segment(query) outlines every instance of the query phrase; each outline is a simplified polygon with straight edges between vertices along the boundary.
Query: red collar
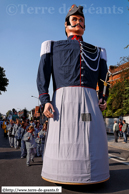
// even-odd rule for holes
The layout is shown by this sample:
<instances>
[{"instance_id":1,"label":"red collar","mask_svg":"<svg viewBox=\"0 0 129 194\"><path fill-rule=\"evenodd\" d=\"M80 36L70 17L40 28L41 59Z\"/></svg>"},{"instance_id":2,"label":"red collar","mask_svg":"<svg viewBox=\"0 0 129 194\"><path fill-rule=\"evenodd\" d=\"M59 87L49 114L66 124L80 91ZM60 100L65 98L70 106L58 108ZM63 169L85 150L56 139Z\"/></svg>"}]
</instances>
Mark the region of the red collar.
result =
<instances>
[{"instance_id":1,"label":"red collar","mask_svg":"<svg viewBox=\"0 0 129 194\"><path fill-rule=\"evenodd\" d=\"M68 39L80 41L83 41L82 36L72 35L73 36L69 36Z\"/></svg>"}]
</instances>

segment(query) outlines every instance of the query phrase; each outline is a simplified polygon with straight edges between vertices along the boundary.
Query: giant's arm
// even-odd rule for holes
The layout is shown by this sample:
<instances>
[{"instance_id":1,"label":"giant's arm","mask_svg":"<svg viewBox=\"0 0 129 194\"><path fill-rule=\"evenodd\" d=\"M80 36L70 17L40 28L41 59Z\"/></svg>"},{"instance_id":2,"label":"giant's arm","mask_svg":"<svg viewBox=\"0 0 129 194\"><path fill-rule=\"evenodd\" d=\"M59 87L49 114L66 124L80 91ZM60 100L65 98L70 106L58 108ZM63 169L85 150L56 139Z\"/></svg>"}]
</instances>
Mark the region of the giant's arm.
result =
<instances>
[{"instance_id":1,"label":"giant's arm","mask_svg":"<svg viewBox=\"0 0 129 194\"><path fill-rule=\"evenodd\" d=\"M107 65L107 61L106 50L102 48L101 49L100 57L99 72L98 84L99 86L99 98L100 100L103 96L104 83L99 79L101 79L105 81L106 75L108 71ZM107 86L106 91L105 99L106 101L109 93L109 86Z\"/></svg>"},{"instance_id":2,"label":"giant's arm","mask_svg":"<svg viewBox=\"0 0 129 194\"><path fill-rule=\"evenodd\" d=\"M39 98L41 102L42 106L43 105L49 102L50 102L50 97L48 93L49 83L50 83L51 69L51 41L46 41L42 43L41 50L41 57L38 71L37 80L37 85L39 93Z\"/></svg>"}]
</instances>

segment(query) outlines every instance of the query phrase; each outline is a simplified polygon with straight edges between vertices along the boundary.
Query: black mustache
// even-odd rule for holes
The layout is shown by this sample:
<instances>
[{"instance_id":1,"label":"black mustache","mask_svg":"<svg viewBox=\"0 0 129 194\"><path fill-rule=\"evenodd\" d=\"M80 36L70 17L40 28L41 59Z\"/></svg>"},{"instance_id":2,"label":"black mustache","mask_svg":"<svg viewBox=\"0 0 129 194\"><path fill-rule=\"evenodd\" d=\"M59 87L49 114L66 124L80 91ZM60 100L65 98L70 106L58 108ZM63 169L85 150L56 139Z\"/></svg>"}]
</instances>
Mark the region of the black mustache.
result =
<instances>
[{"instance_id":1,"label":"black mustache","mask_svg":"<svg viewBox=\"0 0 129 194\"><path fill-rule=\"evenodd\" d=\"M71 27L75 27L79 25L83 30L85 28L83 27L78 23L79 24L77 24L73 26L71 24Z\"/></svg>"}]
</instances>

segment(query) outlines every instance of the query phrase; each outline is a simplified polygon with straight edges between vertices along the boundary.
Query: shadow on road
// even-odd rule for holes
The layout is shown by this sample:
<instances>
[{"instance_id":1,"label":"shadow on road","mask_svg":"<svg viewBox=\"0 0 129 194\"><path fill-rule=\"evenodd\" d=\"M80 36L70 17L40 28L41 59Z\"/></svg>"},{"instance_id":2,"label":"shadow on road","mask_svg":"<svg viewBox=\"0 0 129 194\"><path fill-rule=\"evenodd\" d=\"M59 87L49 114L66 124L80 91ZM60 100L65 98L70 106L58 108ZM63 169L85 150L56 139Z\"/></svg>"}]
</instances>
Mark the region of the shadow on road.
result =
<instances>
[{"instance_id":1,"label":"shadow on road","mask_svg":"<svg viewBox=\"0 0 129 194\"><path fill-rule=\"evenodd\" d=\"M129 169L123 169L121 170L111 170L110 173L110 179L107 181L102 183L89 185L67 185L55 184L58 186L62 186L62 189L67 191L64 191L64 193L69 193L69 191L75 191L79 193L95 193L100 194L100 193L104 194L108 193L112 193L116 192L125 191L129 189L129 183L128 185L129 177Z\"/></svg>"},{"instance_id":2,"label":"shadow on road","mask_svg":"<svg viewBox=\"0 0 129 194\"><path fill-rule=\"evenodd\" d=\"M116 165L120 166L123 166L123 163L121 163L115 162L117 163L112 163L108 165L111 166L118 166Z\"/></svg>"},{"instance_id":3,"label":"shadow on road","mask_svg":"<svg viewBox=\"0 0 129 194\"><path fill-rule=\"evenodd\" d=\"M6 159L4 160L9 159L17 159L18 158L19 160L21 152L19 151L11 151L9 152L0 152L0 159Z\"/></svg>"},{"instance_id":4,"label":"shadow on road","mask_svg":"<svg viewBox=\"0 0 129 194\"><path fill-rule=\"evenodd\" d=\"M121 152L116 151L112 150L108 150L108 153L112 153L121 154Z\"/></svg>"},{"instance_id":5,"label":"shadow on road","mask_svg":"<svg viewBox=\"0 0 129 194\"><path fill-rule=\"evenodd\" d=\"M63 185L55 184L58 186L62 186L62 189L65 189L71 191L75 191L81 193L88 193L86 192L91 193L102 193L99 191L103 190L102 191L103 194L105 189L106 189L107 185L106 183L101 183L99 184L85 185Z\"/></svg>"}]
</instances>

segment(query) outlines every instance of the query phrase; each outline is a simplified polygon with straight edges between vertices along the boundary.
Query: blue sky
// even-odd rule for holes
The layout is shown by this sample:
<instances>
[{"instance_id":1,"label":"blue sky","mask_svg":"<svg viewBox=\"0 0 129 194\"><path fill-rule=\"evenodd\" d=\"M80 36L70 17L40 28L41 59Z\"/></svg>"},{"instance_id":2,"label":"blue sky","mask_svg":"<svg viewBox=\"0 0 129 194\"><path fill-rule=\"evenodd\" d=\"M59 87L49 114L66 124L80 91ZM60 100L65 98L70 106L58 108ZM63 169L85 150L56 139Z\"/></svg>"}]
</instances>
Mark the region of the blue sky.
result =
<instances>
[{"instance_id":1,"label":"blue sky","mask_svg":"<svg viewBox=\"0 0 129 194\"><path fill-rule=\"evenodd\" d=\"M36 83L37 72L40 58L40 51L41 43L46 40L62 40L66 38L64 27L64 21L68 11L72 4L83 5L84 9L86 28L85 32L83 36L84 41L94 45L106 48L108 60L108 67L111 65L116 65L120 61L120 57L127 56L129 55L129 49L123 49L129 42L128 33L129 35L129 12L127 9L127 5L129 8L129 4L128 0L82 0L79 1L75 0L63 1L65 0L56 1L48 0L50 1L40 0L0 0L0 65L6 70L6 76L9 80L9 84L6 92L2 92L0 96L0 111L3 115L9 110L13 108L18 110L26 107L29 110L38 105L38 99L30 97L33 96L38 97L38 93ZM52 83L49 90L52 97Z\"/></svg>"}]
</instances>

